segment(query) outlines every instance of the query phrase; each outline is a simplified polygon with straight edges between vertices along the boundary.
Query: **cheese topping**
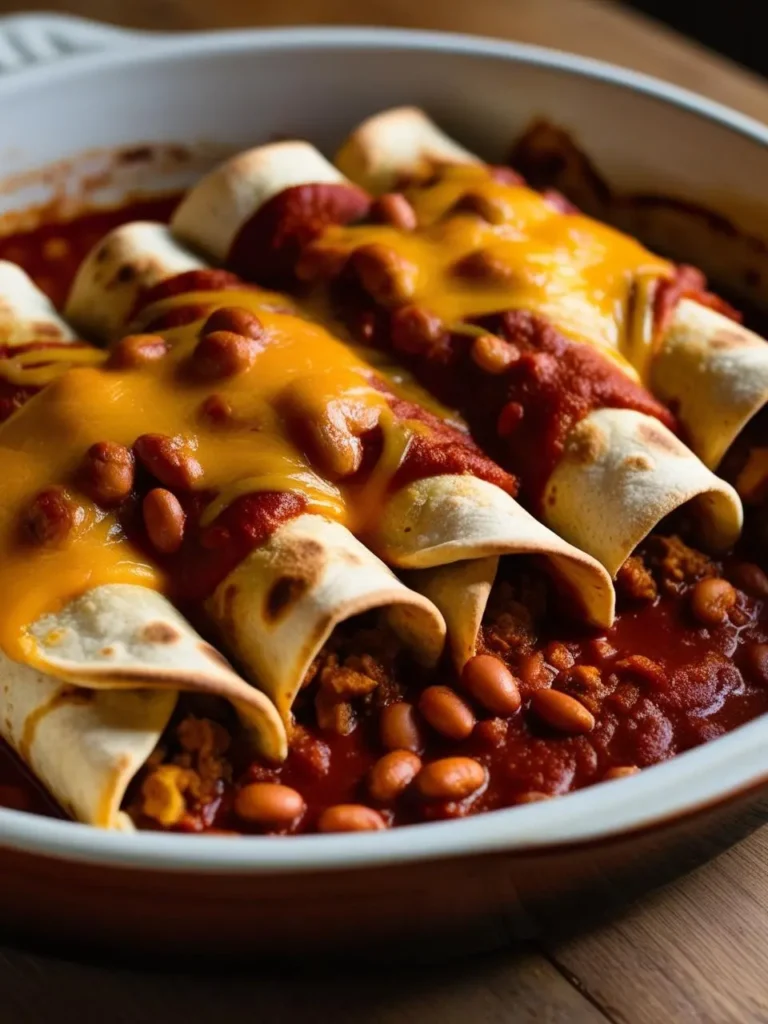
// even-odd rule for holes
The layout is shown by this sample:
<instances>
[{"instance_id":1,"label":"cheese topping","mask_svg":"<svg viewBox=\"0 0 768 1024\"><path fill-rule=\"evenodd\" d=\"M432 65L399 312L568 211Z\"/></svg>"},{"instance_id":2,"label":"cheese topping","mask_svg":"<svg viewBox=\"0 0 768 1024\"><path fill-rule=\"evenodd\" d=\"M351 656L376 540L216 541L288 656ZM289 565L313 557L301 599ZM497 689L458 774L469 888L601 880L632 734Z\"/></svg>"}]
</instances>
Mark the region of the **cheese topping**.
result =
<instances>
[{"instance_id":1,"label":"cheese topping","mask_svg":"<svg viewBox=\"0 0 768 1024\"><path fill-rule=\"evenodd\" d=\"M91 365L72 367L56 360L58 353L31 353L39 364L47 354L59 375L0 427L0 475L4 490L0 511L0 588L5 612L0 620L0 645L11 657L24 658L25 628L42 615L88 589L103 583L132 582L164 590L169 582L154 560L128 540L117 512L96 505L80 490L78 481L85 454L93 444L108 441L131 448L140 435L157 434L179 439L180 451L196 460L202 471L191 486L208 500L200 522L204 527L239 496L261 491L294 492L304 496L307 510L341 522L358 534L378 515L385 492L408 449L411 433L425 429L423 423L398 420L390 409L388 396L372 383L373 369L320 325L276 309L257 289L186 293L157 302L147 312L148 322L171 309L189 307L212 309L236 306L254 313L261 325L253 361L239 372L212 378L195 352L205 318L160 333L170 348L166 356L124 370L101 364L105 354L93 349L82 349ZM53 485L62 485L78 505L78 521L63 543L39 543L25 526L25 517L36 495ZM360 436L378 427L382 434L382 454L364 484L353 480L359 464ZM203 405L214 394L223 398L229 412L222 422L206 414ZM15 380L24 365L15 359L0 364L0 372Z\"/></svg>"},{"instance_id":2,"label":"cheese topping","mask_svg":"<svg viewBox=\"0 0 768 1024\"><path fill-rule=\"evenodd\" d=\"M644 375L653 338L646 316L636 314L635 291L673 274L672 264L651 254L636 240L581 214L564 214L542 195L526 187L495 182L485 167L469 165L445 167L437 184L412 188L405 193L416 214L419 227L412 233L377 224L328 228L319 246L350 251L371 243L382 246L398 255L401 294L440 317L450 328L467 318L508 309L525 309L545 317L567 337L602 348L632 376ZM482 252L485 266L466 258Z\"/></svg>"}]
</instances>

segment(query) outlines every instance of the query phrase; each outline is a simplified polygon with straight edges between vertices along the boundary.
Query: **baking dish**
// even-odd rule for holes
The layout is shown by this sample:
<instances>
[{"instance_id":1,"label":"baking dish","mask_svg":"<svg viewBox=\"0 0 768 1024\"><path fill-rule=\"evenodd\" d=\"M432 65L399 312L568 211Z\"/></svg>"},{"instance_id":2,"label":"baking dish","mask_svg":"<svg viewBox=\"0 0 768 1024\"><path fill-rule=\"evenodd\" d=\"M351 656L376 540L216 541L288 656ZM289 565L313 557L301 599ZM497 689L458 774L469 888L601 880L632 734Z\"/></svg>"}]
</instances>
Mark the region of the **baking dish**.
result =
<instances>
[{"instance_id":1,"label":"baking dish","mask_svg":"<svg viewBox=\"0 0 768 1024\"><path fill-rule=\"evenodd\" d=\"M81 191L107 199L135 189L150 191L181 185L222 155L279 133L306 136L332 150L351 123L384 106L405 102L423 104L452 132L491 159L500 159L519 128L542 113L569 128L619 189L668 193L698 200L759 233L768 215L759 193L768 163L765 129L753 121L676 88L587 60L519 45L435 34L363 29L302 29L170 37L127 33L70 18L10 18L3 25L0 90L5 101L0 133L6 179L1 188L3 213L23 210L66 188L75 204ZM0 861L14 884L2 888L0 907L29 931L53 930L89 940L271 951L362 943L438 953L446 936L460 935L464 944L490 943L523 931L566 898L594 904L598 875L639 880L636 865L670 867L694 835L733 835L717 828L760 797L766 774L762 759L768 723L762 718L721 739L635 777L553 801L467 819L369 835L301 837L289 841L145 835L120 836L0 809ZM110 150L156 143L162 156L110 174ZM178 144L192 156L184 161L167 158Z\"/></svg>"}]
</instances>

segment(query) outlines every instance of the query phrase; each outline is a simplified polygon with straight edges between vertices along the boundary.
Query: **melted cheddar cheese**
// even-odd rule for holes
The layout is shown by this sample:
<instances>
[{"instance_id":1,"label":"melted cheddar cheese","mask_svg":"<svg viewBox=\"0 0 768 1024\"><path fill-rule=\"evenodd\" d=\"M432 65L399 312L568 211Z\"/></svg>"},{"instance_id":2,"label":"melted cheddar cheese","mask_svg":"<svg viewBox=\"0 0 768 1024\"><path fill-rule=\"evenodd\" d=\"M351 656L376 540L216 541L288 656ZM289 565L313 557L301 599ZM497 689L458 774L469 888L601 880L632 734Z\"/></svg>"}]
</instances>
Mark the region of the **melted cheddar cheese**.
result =
<instances>
[{"instance_id":1,"label":"melted cheddar cheese","mask_svg":"<svg viewBox=\"0 0 768 1024\"><path fill-rule=\"evenodd\" d=\"M653 336L648 295L655 282L674 273L670 263L649 253L638 241L581 214L564 214L543 196L527 187L495 182L484 166L463 165L444 168L437 183L405 190L417 217L418 227L409 233L387 225L370 224L328 228L319 246L350 251L369 244L378 244L398 255L402 294L441 318L451 330L465 319L508 309L524 309L545 317L568 338L600 347L632 376L643 378L650 358ZM498 274L461 273L460 261L480 251L501 269ZM488 207L486 216L456 206L469 194Z\"/></svg>"},{"instance_id":2,"label":"melted cheddar cheese","mask_svg":"<svg viewBox=\"0 0 768 1024\"><path fill-rule=\"evenodd\" d=\"M42 615L98 584L129 581L164 590L168 582L154 561L127 540L116 513L97 506L78 490L78 472L89 446L108 440L131 448L138 436L151 433L182 439L183 447L203 468L197 488L213 495L200 521L205 526L240 495L262 491L293 492L304 496L307 509L343 523L357 534L378 514L386 489L406 454L413 432L424 430L422 423L398 420L390 409L388 396L372 384L372 367L319 324L276 309L257 289L179 294L158 302L145 312L149 320L180 307L215 308L236 306L256 313L264 329L264 340L251 366L232 376L210 380L195 372L195 354L204 319L160 332L170 348L167 356L135 368L117 369L103 364L104 353L83 348L83 366L73 367L53 352L50 366L41 368L41 377L59 375L0 427L0 473L4 490L0 511L0 587L5 612L0 620L0 645L10 656L24 659L26 628ZM82 520L62 546L36 542L24 534L23 517L37 494L52 485L65 485L82 509ZM383 436L382 454L365 485L334 478L316 452L338 453L355 440L356 425L365 431L378 424ZM202 404L214 393L224 397L232 412L225 423L217 423L201 411ZM291 426L297 418L310 428L314 443L308 452ZM25 367L15 359L0 365L0 372L15 380Z\"/></svg>"}]
</instances>

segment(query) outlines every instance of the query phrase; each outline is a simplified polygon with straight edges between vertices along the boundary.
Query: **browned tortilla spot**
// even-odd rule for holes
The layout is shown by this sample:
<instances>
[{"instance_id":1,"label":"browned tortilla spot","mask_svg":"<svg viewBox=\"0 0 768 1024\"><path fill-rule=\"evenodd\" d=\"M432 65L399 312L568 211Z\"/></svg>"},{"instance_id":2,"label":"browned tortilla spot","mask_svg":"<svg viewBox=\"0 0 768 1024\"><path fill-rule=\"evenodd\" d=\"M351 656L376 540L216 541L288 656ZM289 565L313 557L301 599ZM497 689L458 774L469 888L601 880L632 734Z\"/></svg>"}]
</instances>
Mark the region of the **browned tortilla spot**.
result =
<instances>
[{"instance_id":1,"label":"browned tortilla spot","mask_svg":"<svg viewBox=\"0 0 768 1024\"><path fill-rule=\"evenodd\" d=\"M146 625L143 629L141 635L141 640L148 643L165 644L170 644L181 638L179 633L171 626L163 622L154 622Z\"/></svg>"},{"instance_id":2,"label":"browned tortilla spot","mask_svg":"<svg viewBox=\"0 0 768 1024\"><path fill-rule=\"evenodd\" d=\"M110 646L105 646L99 652L102 657L112 657L115 653L114 647Z\"/></svg>"},{"instance_id":3,"label":"browned tortilla spot","mask_svg":"<svg viewBox=\"0 0 768 1024\"><path fill-rule=\"evenodd\" d=\"M655 465L652 459L648 456L642 453L635 453L625 457L623 461L623 466L628 469L642 471L650 471L654 469Z\"/></svg>"},{"instance_id":4,"label":"browned tortilla spot","mask_svg":"<svg viewBox=\"0 0 768 1024\"><path fill-rule=\"evenodd\" d=\"M265 616L268 621L274 621L286 614L301 598L309 588L311 582L304 577L296 576L283 576L272 585L267 596L265 606Z\"/></svg>"},{"instance_id":5,"label":"browned tortilla spot","mask_svg":"<svg viewBox=\"0 0 768 1024\"><path fill-rule=\"evenodd\" d=\"M607 447L607 438L597 424L584 420L576 426L569 436L566 445L568 454L575 462L585 465L597 462Z\"/></svg>"},{"instance_id":6,"label":"browned tortilla spot","mask_svg":"<svg viewBox=\"0 0 768 1024\"><path fill-rule=\"evenodd\" d=\"M724 330L716 333L709 343L710 348L718 350L724 350L743 347L749 342L745 335L735 331L729 330Z\"/></svg>"},{"instance_id":7,"label":"browned tortilla spot","mask_svg":"<svg viewBox=\"0 0 768 1024\"><path fill-rule=\"evenodd\" d=\"M211 645L203 641L198 646L199 651L210 660L215 663L230 669L231 665L225 656L221 652Z\"/></svg>"},{"instance_id":8,"label":"browned tortilla spot","mask_svg":"<svg viewBox=\"0 0 768 1024\"><path fill-rule=\"evenodd\" d=\"M312 538L304 538L296 541L290 549L282 551L277 562L277 569L282 575L305 579L308 586L316 585L320 580L325 563L325 555L323 546Z\"/></svg>"},{"instance_id":9,"label":"browned tortilla spot","mask_svg":"<svg viewBox=\"0 0 768 1024\"><path fill-rule=\"evenodd\" d=\"M132 281L136 274L135 268L129 264L124 264L118 271L115 277L115 281L122 283L128 283Z\"/></svg>"},{"instance_id":10,"label":"browned tortilla spot","mask_svg":"<svg viewBox=\"0 0 768 1024\"><path fill-rule=\"evenodd\" d=\"M363 564L360 558L356 553L349 551L343 551L342 554L342 560L348 564L357 566Z\"/></svg>"},{"instance_id":11,"label":"browned tortilla spot","mask_svg":"<svg viewBox=\"0 0 768 1024\"><path fill-rule=\"evenodd\" d=\"M642 422L638 428L638 438L652 448L656 448L666 453L676 455L685 454L685 450L674 437L674 435L669 435L654 422Z\"/></svg>"}]
</instances>

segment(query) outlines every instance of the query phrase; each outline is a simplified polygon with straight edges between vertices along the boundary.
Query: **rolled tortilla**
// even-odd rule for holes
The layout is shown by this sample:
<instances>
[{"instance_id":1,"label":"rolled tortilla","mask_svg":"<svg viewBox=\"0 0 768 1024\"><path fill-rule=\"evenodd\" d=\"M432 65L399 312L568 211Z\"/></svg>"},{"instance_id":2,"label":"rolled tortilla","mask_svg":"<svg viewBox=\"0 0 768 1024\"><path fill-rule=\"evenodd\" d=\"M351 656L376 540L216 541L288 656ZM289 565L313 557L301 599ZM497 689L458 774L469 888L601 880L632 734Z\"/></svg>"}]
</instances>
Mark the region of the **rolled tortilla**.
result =
<instances>
[{"instance_id":1,"label":"rolled tortilla","mask_svg":"<svg viewBox=\"0 0 768 1024\"><path fill-rule=\"evenodd\" d=\"M181 246L172 241L163 225L150 222L134 222L111 232L91 250L79 270L69 294L64 312L67 320L88 337L101 340L115 336L130 321L132 311L141 300L143 293L161 280L173 275L202 268L204 264ZM97 292L103 301L95 302L93 297Z\"/></svg>"},{"instance_id":2,"label":"rolled tortilla","mask_svg":"<svg viewBox=\"0 0 768 1024\"><path fill-rule=\"evenodd\" d=\"M655 395L675 409L692 451L711 469L716 468L745 426L768 401L768 346L762 338L722 314L689 298L679 300L672 316L664 326L648 368L637 365ZM353 181L377 193L399 178L423 178L423 169L437 163L477 163L479 159L443 134L423 112L414 108L395 108L367 120L354 131L337 156L336 165ZM525 172L531 164L559 168L552 185L563 188L590 212L603 217L613 209L610 191L589 162L565 134L544 123L537 125L517 148ZM667 207L655 213L644 203L643 223L652 233L654 220L669 216ZM699 232L708 219L694 211L688 217ZM621 220L624 208L620 202L614 205ZM631 196L624 205L631 210Z\"/></svg>"},{"instance_id":3,"label":"rolled tortilla","mask_svg":"<svg viewBox=\"0 0 768 1024\"><path fill-rule=\"evenodd\" d=\"M120 808L128 785L152 753L168 723L177 701L177 693L169 690L97 691L63 682L0 654L0 735L16 751L69 815L77 821L106 828L133 830L130 818Z\"/></svg>"},{"instance_id":4,"label":"rolled tortilla","mask_svg":"<svg viewBox=\"0 0 768 1024\"><path fill-rule=\"evenodd\" d=\"M730 546L739 536L742 519L741 503L733 488L717 477L657 419L627 408L606 408L588 414L567 441L561 463L553 473L540 506L545 523L579 549L596 558L613 576L641 541L667 514L693 500L703 533L718 549ZM181 208L196 209L203 215L203 196L209 196L208 207L221 211L227 204L227 192L256 195L262 190L258 175L268 177L270 195L274 195L279 168L268 146L237 158L196 185ZM385 129L379 149L371 143L370 164L381 152L389 152L386 141L393 126L406 121L409 152L421 153L416 143L422 133L427 147L434 134L427 117L409 111L395 111L391 122L382 114ZM399 568L412 567L407 558L400 561L387 543L378 549L375 539L367 538L384 560ZM207 251L207 255L228 265L231 255L224 247ZM371 119L361 140L376 138L377 119ZM404 147L392 149L387 167L391 170ZM236 172L256 175L233 186ZM259 213L248 208L243 214L256 221ZM205 226L197 226L198 240L206 234ZM293 167L290 180L295 188L297 178ZM187 224L185 237L189 238L193 227ZM445 160L450 159L450 149L444 150ZM508 539L517 535L513 528ZM455 159L463 159L459 150Z\"/></svg>"},{"instance_id":5,"label":"rolled tortilla","mask_svg":"<svg viewBox=\"0 0 768 1024\"><path fill-rule=\"evenodd\" d=\"M404 586L393 573L343 526L316 514L305 514L282 525L220 584L206 605L213 623L252 681L276 700L285 721L289 721L290 707L309 666L337 625L364 611L379 608L422 663L433 664L438 658L445 643L445 625L439 611L426 599ZM106 242L127 233L134 246L112 245L113 250L124 252L130 277L139 291L145 292L165 278L181 277L174 271L179 262L171 235L159 224L151 231L133 232L129 225L116 229ZM105 287L94 260L86 259L72 289L91 310L91 322L101 326L103 340L120 333L121 323L102 314L111 302L110 290ZM265 316L264 306L273 306L271 294L243 285L241 290L214 290L205 293L211 309L227 304L225 298L240 305L248 303ZM169 343L183 343L184 328L167 333ZM145 308L150 319L163 302ZM188 328L194 335L199 325L192 323ZM145 282L145 267L152 268ZM285 298L283 308L292 305Z\"/></svg>"},{"instance_id":6,"label":"rolled tortilla","mask_svg":"<svg viewBox=\"0 0 768 1024\"><path fill-rule=\"evenodd\" d=\"M217 588L207 606L227 645L247 667L259 686L271 697L286 720L309 667L338 624L373 608L384 608L392 627L425 664L434 664L441 654L446 630L431 601L409 589L386 566L341 525L314 515L301 515L276 532L269 542L251 553Z\"/></svg>"},{"instance_id":7,"label":"rolled tortilla","mask_svg":"<svg viewBox=\"0 0 768 1024\"><path fill-rule=\"evenodd\" d=\"M681 423L685 425L690 445L706 465L715 469L746 425L768 401L768 345L763 338L714 310L685 298L678 303L651 368L651 387L658 396L675 407Z\"/></svg>"},{"instance_id":8,"label":"rolled tortilla","mask_svg":"<svg viewBox=\"0 0 768 1024\"><path fill-rule=\"evenodd\" d=\"M236 707L257 749L270 759L279 760L288 752L285 728L272 702L236 674L223 657L197 634L161 593L141 586L120 584L95 587L30 625L14 654L25 657L22 663L0 650L0 734L19 754L69 813L78 820L109 828L131 827L120 807L127 785L158 743L182 689L227 698ZM44 296L18 267L0 264L0 307L6 313L6 343L33 346L34 361L53 357L63 344L68 352L97 355L88 346L68 344L76 338L66 323L55 315ZM20 356L13 354L3 362L3 372L16 363ZM66 370L67 362L53 360L52 367ZM41 320L56 329L40 332Z\"/></svg>"},{"instance_id":9,"label":"rolled tortilla","mask_svg":"<svg viewBox=\"0 0 768 1024\"><path fill-rule=\"evenodd\" d=\"M389 192L404 181L412 181L428 177L435 169L444 164L479 163L479 159L440 130L434 122L421 110L415 107L398 107L375 115L361 123L348 138L336 155L335 164L343 174L375 195Z\"/></svg>"},{"instance_id":10,"label":"rolled tortilla","mask_svg":"<svg viewBox=\"0 0 768 1024\"><path fill-rule=\"evenodd\" d=\"M344 176L313 147L304 141L285 141L271 144L254 151L248 151L226 162L203 179L207 186L193 189L184 198L175 212L172 223L174 236L205 254L231 251L241 229L254 211L263 207L277 194L296 185L336 185L345 183ZM251 188L251 182L256 182L256 189Z\"/></svg>"},{"instance_id":11,"label":"rolled tortilla","mask_svg":"<svg viewBox=\"0 0 768 1024\"><path fill-rule=\"evenodd\" d=\"M170 226L175 237L210 259L219 260L227 256L227 265L237 272L266 284L282 285L288 277L300 249L331 224L344 224L362 217L369 209L370 199L366 192L351 183L310 144L298 140L270 144L244 153L221 165L203 178L177 207ZM269 247L263 244L263 238L270 238Z\"/></svg>"},{"instance_id":12,"label":"rolled tortilla","mask_svg":"<svg viewBox=\"0 0 768 1024\"><path fill-rule=\"evenodd\" d=\"M21 664L0 653L0 732L63 806L75 819L107 828L131 827L119 809L130 781L158 744L182 690L219 696L233 703L257 750L270 760L282 760L287 754L286 730L273 704L260 692L241 679L218 652L203 640L161 594L138 586L122 584L97 587L34 623L28 631L28 664Z\"/></svg>"},{"instance_id":13,"label":"rolled tortilla","mask_svg":"<svg viewBox=\"0 0 768 1024\"><path fill-rule=\"evenodd\" d=\"M0 260L0 347L11 349L37 342L67 343L75 340L76 336L67 323L58 315L49 299L35 285L23 270L11 262Z\"/></svg>"}]
</instances>

